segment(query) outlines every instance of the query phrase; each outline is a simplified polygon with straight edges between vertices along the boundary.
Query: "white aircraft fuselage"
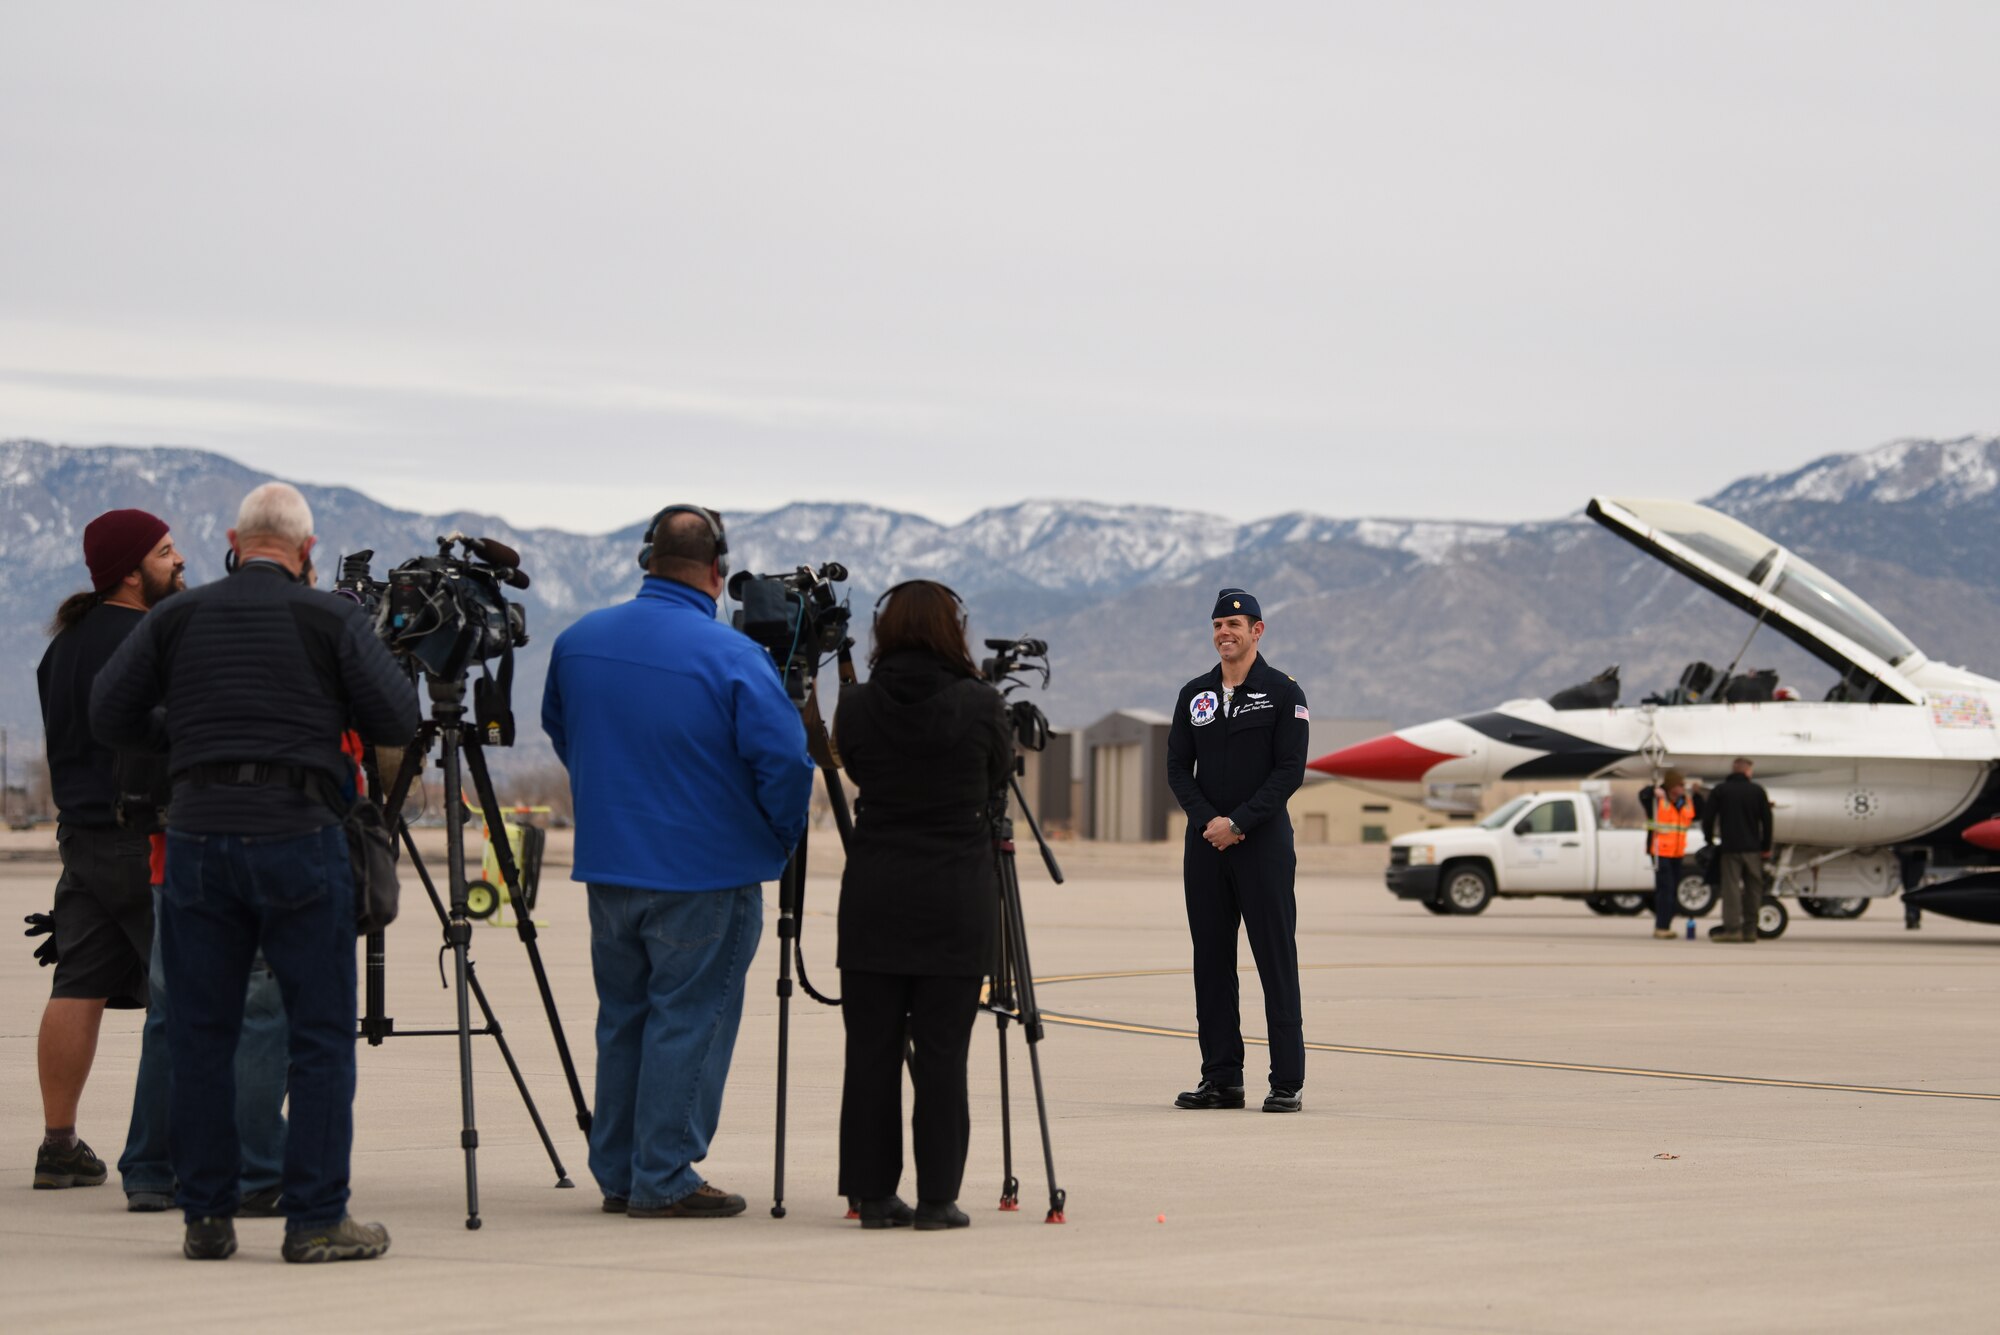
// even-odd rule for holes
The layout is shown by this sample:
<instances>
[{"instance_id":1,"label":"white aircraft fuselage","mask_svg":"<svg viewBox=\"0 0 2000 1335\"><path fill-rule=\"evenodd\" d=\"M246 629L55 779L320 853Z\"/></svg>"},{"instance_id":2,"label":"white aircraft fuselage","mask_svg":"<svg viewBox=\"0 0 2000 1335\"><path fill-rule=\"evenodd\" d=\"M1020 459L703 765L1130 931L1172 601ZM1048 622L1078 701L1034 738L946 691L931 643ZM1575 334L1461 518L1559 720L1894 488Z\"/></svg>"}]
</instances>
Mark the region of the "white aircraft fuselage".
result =
<instances>
[{"instance_id":1,"label":"white aircraft fuselage","mask_svg":"<svg viewBox=\"0 0 2000 1335\"><path fill-rule=\"evenodd\" d=\"M1999 810L2000 681L1931 660L1856 596L1790 552L1728 517L1688 503L1598 499L1588 511L1599 522L1812 651L1842 675L1830 698L1723 700L1730 683L1719 679L1704 687L1694 666L1657 704L1564 709L1543 699L1514 700L1480 712L1421 724L1318 758L1311 768L1365 783L1488 784L1505 780L1653 779L1668 765L1713 782L1727 775L1735 758L1749 758L1772 800L1781 893L1884 895L1946 867L1993 866L1994 827L1962 836ZM1958 915L2000 922L2000 884L1991 889L1992 907Z\"/></svg>"}]
</instances>

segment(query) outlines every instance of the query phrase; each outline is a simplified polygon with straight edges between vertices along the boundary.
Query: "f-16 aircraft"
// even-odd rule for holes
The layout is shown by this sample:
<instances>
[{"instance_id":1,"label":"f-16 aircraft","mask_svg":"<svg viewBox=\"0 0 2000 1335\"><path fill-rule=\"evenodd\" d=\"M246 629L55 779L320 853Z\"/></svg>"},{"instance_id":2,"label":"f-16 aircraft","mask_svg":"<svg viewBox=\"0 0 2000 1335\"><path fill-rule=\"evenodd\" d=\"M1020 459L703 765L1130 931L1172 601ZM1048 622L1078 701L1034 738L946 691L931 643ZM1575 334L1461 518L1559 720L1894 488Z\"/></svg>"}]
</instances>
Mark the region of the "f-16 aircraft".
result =
<instances>
[{"instance_id":1,"label":"f-16 aircraft","mask_svg":"<svg viewBox=\"0 0 2000 1335\"><path fill-rule=\"evenodd\" d=\"M1310 763L1313 770L1360 781L1441 784L1610 777L1652 779L1668 764L1713 782L1727 774L1734 757L1749 757L1774 806L1776 894L1801 896L1809 906L1865 901L1904 889L1907 904L1947 915L2000 925L2000 850L2000 731L1995 731L2000 681L1932 660L1867 603L1815 566L1736 519L1692 502L1597 498L1586 509L1593 520L1807 650L1835 670L1839 680L1822 701L1799 700L1764 673L1738 673L1692 662L1671 689L1636 707L1618 707L1618 669L1546 699L1514 700L1482 712L1425 723L1331 753Z\"/></svg>"}]
</instances>

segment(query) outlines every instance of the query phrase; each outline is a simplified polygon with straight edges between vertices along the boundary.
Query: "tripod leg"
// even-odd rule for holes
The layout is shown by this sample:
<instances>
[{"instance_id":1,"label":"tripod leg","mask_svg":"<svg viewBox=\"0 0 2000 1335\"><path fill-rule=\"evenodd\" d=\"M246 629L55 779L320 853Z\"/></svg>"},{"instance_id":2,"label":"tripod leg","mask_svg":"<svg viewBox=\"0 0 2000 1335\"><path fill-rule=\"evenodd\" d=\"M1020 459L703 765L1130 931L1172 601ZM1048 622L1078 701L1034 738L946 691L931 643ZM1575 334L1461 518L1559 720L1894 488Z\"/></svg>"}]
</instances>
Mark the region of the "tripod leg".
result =
<instances>
[{"instance_id":1,"label":"tripod leg","mask_svg":"<svg viewBox=\"0 0 2000 1335\"><path fill-rule=\"evenodd\" d=\"M490 842L505 883L517 906L516 931L528 954L530 964L575 1107L578 1126L588 1136L592 1119L537 944L538 930L530 916L518 910L524 901L518 868L508 839L502 836ZM463 745L467 763L489 831L504 829L500 808L479 743L469 740ZM460 801L455 793L447 796L449 802ZM462 806L454 809L462 816Z\"/></svg>"},{"instance_id":2,"label":"tripod leg","mask_svg":"<svg viewBox=\"0 0 2000 1335\"><path fill-rule=\"evenodd\" d=\"M793 985L790 968L792 943L797 927L794 909L797 899L797 884L803 873L805 840L803 836L780 877L780 904L777 928L779 967L777 984L778 1014L773 1203L771 1210L772 1218L785 1218L784 1187L788 1100L789 1014Z\"/></svg>"},{"instance_id":3,"label":"tripod leg","mask_svg":"<svg viewBox=\"0 0 2000 1335\"><path fill-rule=\"evenodd\" d=\"M1000 1091L1000 1116L1003 1145L1003 1187L998 1207L1000 1211L1013 1212L1019 1210L1019 1183L1013 1168L1011 1136L1011 1112L1007 1047L1006 1043L1008 1020L1004 1015L997 1015L998 1048Z\"/></svg>"},{"instance_id":4,"label":"tripod leg","mask_svg":"<svg viewBox=\"0 0 2000 1335\"><path fill-rule=\"evenodd\" d=\"M474 1104L470 1010L469 961L470 923L465 914L466 879L463 840L463 810L457 727L442 728L444 742L443 760L447 830L450 913L445 935L453 956L461 1082L462 1122L461 1143L466 1157L467 1229L480 1228L476 1160L478 1141ZM431 684L436 700L438 683Z\"/></svg>"},{"instance_id":5,"label":"tripod leg","mask_svg":"<svg viewBox=\"0 0 2000 1335\"><path fill-rule=\"evenodd\" d=\"M1014 860L1010 824L1000 860L1001 902L1004 935L1019 1003L1018 1013L1026 1038L1049 1192L1049 1208L1046 1223L1065 1223L1066 1193L1057 1185L1045 1093L1039 1063L1038 1046L1044 1031L1036 999Z\"/></svg>"},{"instance_id":6,"label":"tripod leg","mask_svg":"<svg viewBox=\"0 0 2000 1335\"><path fill-rule=\"evenodd\" d=\"M484 1031L493 1037L558 1177L557 1188L573 1188L574 1184L567 1173L498 1021L476 976L476 969L468 962L467 976L473 996L484 1018Z\"/></svg>"}]
</instances>

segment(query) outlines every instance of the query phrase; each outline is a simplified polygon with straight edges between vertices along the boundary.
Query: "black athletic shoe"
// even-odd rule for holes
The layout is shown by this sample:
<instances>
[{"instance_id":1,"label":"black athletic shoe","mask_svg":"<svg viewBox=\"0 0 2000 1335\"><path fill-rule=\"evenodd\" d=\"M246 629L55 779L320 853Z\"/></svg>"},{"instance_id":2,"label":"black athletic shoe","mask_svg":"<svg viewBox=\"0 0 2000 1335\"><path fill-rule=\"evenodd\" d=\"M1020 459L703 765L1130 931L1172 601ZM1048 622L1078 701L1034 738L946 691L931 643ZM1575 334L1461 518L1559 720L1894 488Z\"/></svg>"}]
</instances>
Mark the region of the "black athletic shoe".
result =
<instances>
[{"instance_id":1,"label":"black athletic shoe","mask_svg":"<svg viewBox=\"0 0 2000 1335\"><path fill-rule=\"evenodd\" d=\"M172 1208L174 1201L172 1192L140 1190L127 1192L128 1212L141 1213L151 1213L164 1212Z\"/></svg>"},{"instance_id":2,"label":"black athletic shoe","mask_svg":"<svg viewBox=\"0 0 2000 1335\"><path fill-rule=\"evenodd\" d=\"M1302 1101L1299 1089L1272 1084L1262 1106L1262 1111L1269 1113L1290 1113L1302 1111Z\"/></svg>"},{"instance_id":3,"label":"black athletic shoe","mask_svg":"<svg viewBox=\"0 0 2000 1335\"><path fill-rule=\"evenodd\" d=\"M1175 1101L1175 1106L1182 1109L1200 1110L1221 1109L1242 1109L1246 1106L1244 1089L1242 1085L1224 1086L1204 1079L1196 1090L1179 1093Z\"/></svg>"},{"instance_id":4,"label":"black athletic shoe","mask_svg":"<svg viewBox=\"0 0 2000 1335\"><path fill-rule=\"evenodd\" d=\"M911 1226L915 1215L913 1209L896 1194L883 1198L858 1201L858 1210L861 1226L866 1229L885 1229Z\"/></svg>"},{"instance_id":5,"label":"black athletic shoe","mask_svg":"<svg viewBox=\"0 0 2000 1335\"><path fill-rule=\"evenodd\" d=\"M967 1215L957 1207L955 1201L920 1201L914 1212L914 1230L919 1231L935 1231L968 1227L971 1221Z\"/></svg>"},{"instance_id":6,"label":"black athletic shoe","mask_svg":"<svg viewBox=\"0 0 2000 1335\"><path fill-rule=\"evenodd\" d=\"M608 1214L624 1214L628 1212L629 1202L628 1197L607 1195L603 1198L602 1211Z\"/></svg>"},{"instance_id":7,"label":"black athletic shoe","mask_svg":"<svg viewBox=\"0 0 2000 1335\"><path fill-rule=\"evenodd\" d=\"M101 1185L107 1181L108 1173L105 1165L82 1140L78 1139L69 1148L58 1148L45 1143L38 1149L33 1186L37 1189L60 1189L72 1187Z\"/></svg>"},{"instance_id":8,"label":"black athletic shoe","mask_svg":"<svg viewBox=\"0 0 2000 1335\"><path fill-rule=\"evenodd\" d=\"M274 1186L257 1191L241 1197L236 1213L236 1218L273 1218L282 1216L281 1199L282 1187Z\"/></svg>"},{"instance_id":9,"label":"black athletic shoe","mask_svg":"<svg viewBox=\"0 0 2000 1335\"><path fill-rule=\"evenodd\" d=\"M386 1229L378 1223L362 1224L348 1216L332 1224L287 1230L281 1251L284 1261L296 1263L312 1263L376 1259L389 1249L390 1240Z\"/></svg>"},{"instance_id":10,"label":"black athletic shoe","mask_svg":"<svg viewBox=\"0 0 2000 1335\"><path fill-rule=\"evenodd\" d=\"M238 1247L232 1219L225 1217L205 1217L186 1223L183 1247L183 1255L189 1260L215 1260L226 1259L234 1254Z\"/></svg>"}]
</instances>

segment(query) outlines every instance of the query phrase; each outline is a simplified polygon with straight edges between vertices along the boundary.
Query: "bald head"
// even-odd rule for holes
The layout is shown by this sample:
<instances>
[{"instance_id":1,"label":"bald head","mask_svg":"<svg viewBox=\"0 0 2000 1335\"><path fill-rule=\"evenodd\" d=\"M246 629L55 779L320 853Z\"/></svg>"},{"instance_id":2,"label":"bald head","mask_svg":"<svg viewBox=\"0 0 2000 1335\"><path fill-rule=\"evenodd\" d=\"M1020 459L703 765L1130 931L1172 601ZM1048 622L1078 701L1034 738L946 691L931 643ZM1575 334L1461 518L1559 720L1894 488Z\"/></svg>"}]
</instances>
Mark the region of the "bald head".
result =
<instances>
[{"instance_id":1,"label":"bald head","mask_svg":"<svg viewBox=\"0 0 2000 1335\"><path fill-rule=\"evenodd\" d=\"M253 489L242 501L235 526L227 533L231 546L241 560L270 560L297 574L306 566L314 542L312 513L303 495L294 486L281 482L270 482Z\"/></svg>"},{"instance_id":2,"label":"bald head","mask_svg":"<svg viewBox=\"0 0 2000 1335\"><path fill-rule=\"evenodd\" d=\"M722 579L717 570L718 549L714 531L702 514L684 511L670 514L661 519L653 534L653 552L647 568L650 574L698 588L715 596L720 594ZM720 516L709 510L717 529L721 525Z\"/></svg>"}]
</instances>

